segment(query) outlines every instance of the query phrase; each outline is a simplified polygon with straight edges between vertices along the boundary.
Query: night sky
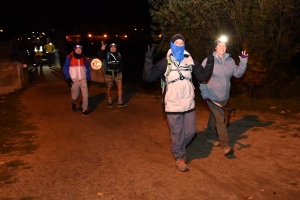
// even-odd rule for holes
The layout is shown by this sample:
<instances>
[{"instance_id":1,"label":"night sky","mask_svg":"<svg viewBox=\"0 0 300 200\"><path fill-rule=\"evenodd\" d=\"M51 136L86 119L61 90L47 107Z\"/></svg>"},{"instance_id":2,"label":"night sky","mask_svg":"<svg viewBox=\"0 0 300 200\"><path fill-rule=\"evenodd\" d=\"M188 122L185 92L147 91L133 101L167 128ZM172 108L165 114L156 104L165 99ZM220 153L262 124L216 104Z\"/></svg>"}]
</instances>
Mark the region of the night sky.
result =
<instances>
[{"instance_id":1,"label":"night sky","mask_svg":"<svg viewBox=\"0 0 300 200\"><path fill-rule=\"evenodd\" d=\"M31 31L32 27L32 20L40 19L48 21L51 25L51 28L58 29L71 29L80 27L81 24L95 24L99 26L107 27L108 26L114 29L123 29L127 27L136 27L149 26L150 22L149 5L147 0L132 0L128 1L122 0L97 0L75 1L63 0L41 1L39 2L31 0L22 1L16 0L1 0L0 5L0 29L16 32L23 31ZM31 27L27 24L31 21Z\"/></svg>"}]
</instances>

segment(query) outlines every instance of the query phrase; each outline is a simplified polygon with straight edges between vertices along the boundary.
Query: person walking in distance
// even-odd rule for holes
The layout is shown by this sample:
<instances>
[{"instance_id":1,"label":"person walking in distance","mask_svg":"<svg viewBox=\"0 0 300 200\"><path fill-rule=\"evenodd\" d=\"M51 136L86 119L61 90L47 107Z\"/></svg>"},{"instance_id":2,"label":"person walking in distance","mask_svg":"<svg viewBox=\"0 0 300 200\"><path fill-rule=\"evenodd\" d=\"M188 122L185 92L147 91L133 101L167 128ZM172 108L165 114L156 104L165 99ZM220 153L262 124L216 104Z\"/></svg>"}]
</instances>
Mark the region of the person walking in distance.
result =
<instances>
[{"instance_id":1,"label":"person walking in distance","mask_svg":"<svg viewBox=\"0 0 300 200\"><path fill-rule=\"evenodd\" d=\"M226 51L226 47L227 37L221 37L214 42L214 68L213 73L211 78L207 84L200 84L200 89L203 100L207 103L210 109L210 113L206 131L207 143L208 143L216 147L221 146L224 156L229 155L234 153L234 149L230 146L226 124L224 120L225 115L224 110L210 101L210 99L224 107L225 107L229 98L230 86L231 85L230 80L232 76L239 78L243 75L247 67L248 58L248 54L246 54L246 51L242 51L242 55L239 56L240 60L238 67L233 60ZM201 64L204 65L207 61L206 57Z\"/></svg>"},{"instance_id":2,"label":"person walking in distance","mask_svg":"<svg viewBox=\"0 0 300 200\"><path fill-rule=\"evenodd\" d=\"M153 50L148 45L148 50L145 55L145 61L143 75L144 80L148 82L153 81L161 76L162 82L163 105L170 130L171 142L171 148L173 156L175 159L175 165L179 171L185 172L190 170L189 169L186 163L186 147L192 140L197 130L195 108L195 100L194 86L192 82L192 73L194 74L199 82L207 82L211 76L213 69L213 57L209 58L205 68L199 63L193 59L189 52L185 51L185 40L183 36L179 34L175 34L170 40L170 47L165 58L164 58L154 65L152 56Z\"/></svg>"},{"instance_id":3,"label":"person walking in distance","mask_svg":"<svg viewBox=\"0 0 300 200\"><path fill-rule=\"evenodd\" d=\"M90 69L88 60L84 55L82 52L82 47L79 43L74 46L74 51L69 54L66 58L65 65L64 63L63 70L65 78L66 79L71 90L72 109L74 112L78 109L76 107L78 98L81 90L82 98L83 98L82 105L82 115L85 116L89 116L88 105L88 98L89 96L88 91L88 87L91 81Z\"/></svg>"},{"instance_id":4,"label":"person walking in distance","mask_svg":"<svg viewBox=\"0 0 300 200\"><path fill-rule=\"evenodd\" d=\"M50 38L47 38L47 43L44 47L46 54L47 59L49 68L53 66L52 65L54 61L54 57L55 47L51 41L50 42Z\"/></svg>"},{"instance_id":5,"label":"person walking in distance","mask_svg":"<svg viewBox=\"0 0 300 200\"><path fill-rule=\"evenodd\" d=\"M36 39L36 41L35 39L36 43L34 47L34 54L36 67L37 69L40 65L40 70L42 70L43 66L43 59L42 61L44 54L44 48L40 41L40 39Z\"/></svg>"},{"instance_id":6,"label":"person walking in distance","mask_svg":"<svg viewBox=\"0 0 300 200\"><path fill-rule=\"evenodd\" d=\"M113 106L111 95L111 90L114 85L114 83L116 83L118 90L118 107L126 107L126 104L123 103L123 99L122 82L123 62L121 55L117 50L117 46L114 42L109 45L109 51L105 51L106 46L107 45L102 42L101 48L98 52L98 56L102 58L104 58L104 68L103 66L105 73L105 80L107 91L108 106L111 107Z\"/></svg>"}]
</instances>

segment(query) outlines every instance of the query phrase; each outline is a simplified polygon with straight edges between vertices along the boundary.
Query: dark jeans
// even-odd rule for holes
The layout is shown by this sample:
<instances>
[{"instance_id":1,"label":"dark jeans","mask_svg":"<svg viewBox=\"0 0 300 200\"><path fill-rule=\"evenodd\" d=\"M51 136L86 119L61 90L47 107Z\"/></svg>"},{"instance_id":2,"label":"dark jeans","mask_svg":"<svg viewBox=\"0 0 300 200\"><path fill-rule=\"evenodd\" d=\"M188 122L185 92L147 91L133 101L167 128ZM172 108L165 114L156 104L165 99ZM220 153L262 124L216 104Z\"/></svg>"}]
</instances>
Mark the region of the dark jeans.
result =
<instances>
[{"instance_id":1,"label":"dark jeans","mask_svg":"<svg viewBox=\"0 0 300 200\"><path fill-rule=\"evenodd\" d=\"M54 58L54 57L53 53L48 53L46 54L49 67L52 67L53 62Z\"/></svg>"},{"instance_id":2,"label":"dark jeans","mask_svg":"<svg viewBox=\"0 0 300 200\"><path fill-rule=\"evenodd\" d=\"M42 60L42 56L35 56L35 61L37 69L39 65L42 70L43 65Z\"/></svg>"}]
</instances>

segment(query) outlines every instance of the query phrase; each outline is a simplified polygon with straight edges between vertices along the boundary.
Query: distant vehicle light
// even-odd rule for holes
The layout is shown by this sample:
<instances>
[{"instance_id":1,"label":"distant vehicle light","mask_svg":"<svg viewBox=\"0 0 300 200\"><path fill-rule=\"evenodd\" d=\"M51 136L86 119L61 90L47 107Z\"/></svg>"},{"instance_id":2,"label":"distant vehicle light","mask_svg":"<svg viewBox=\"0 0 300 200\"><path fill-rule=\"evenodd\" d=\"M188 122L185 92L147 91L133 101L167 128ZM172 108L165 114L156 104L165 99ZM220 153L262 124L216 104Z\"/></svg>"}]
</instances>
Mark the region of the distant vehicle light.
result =
<instances>
[{"instance_id":1,"label":"distant vehicle light","mask_svg":"<svg viewBox=\"0 0 300 200\"><path fill-rule=\"evenodd\" d=\"M92 37L92 35L90 34L88 34L88 37Z\"/></svg>"},{"instance_id":2,"label":"distant vehicle light","mask_svg":"<svg viewBox=\"0 0 300 200\"><path fill-rule=\"evenodd\" d=\"M0 30L0 32L3 32L3 30Z\"/></svg>"},{"instance_id":3,"label":"distant vehicle light","mask_svg":"<svg viewBox=\"0 0 300 200\"><path fill-rule=\"evenodd\" d=\"M104 37L107 37L106 33L105 35L104 33Z\"/></svg>"},{"instance_id":4,"label":"distant vehicle light","mask_svg":"<svg viewBox=\"0 0 300 200\"><path fill-rule=\"evenodd\" d=\"M127 35L123 36L126 38L127 38Z\"/></svg>"}]
</instances>

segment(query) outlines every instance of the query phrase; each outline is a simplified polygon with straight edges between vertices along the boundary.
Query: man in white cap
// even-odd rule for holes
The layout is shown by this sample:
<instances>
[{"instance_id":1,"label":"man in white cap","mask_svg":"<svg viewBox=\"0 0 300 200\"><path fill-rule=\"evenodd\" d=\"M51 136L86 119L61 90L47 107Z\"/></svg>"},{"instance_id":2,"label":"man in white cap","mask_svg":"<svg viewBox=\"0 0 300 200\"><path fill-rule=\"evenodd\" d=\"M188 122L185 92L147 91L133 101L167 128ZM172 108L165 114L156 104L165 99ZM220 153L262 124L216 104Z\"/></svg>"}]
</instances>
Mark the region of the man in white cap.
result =
<instances>
[{"instance_id":1,"label":"man in white cap","mask_svg":"<svg viewBox=\"0 0 300 200\"><path fill-rule=\"evenodd\" d=\"M182 172L190 171L186 163L186 147L191 141L197 131L196 123L194 86L192 82L192 74L193 72L199 82L206 82L210 79L213 69L213 57L209 58L205 68L195 60L192 57L185 49L185 40L181 34L175 34L170 41L170 48L165 58L164 58L154 65L152 55L154 49L148 46L148 50L145 55L146 56L143 74L144 80L148 82L153 81L159 77L161 77L162 81L163 106L166 114L170 130L171 140L172 141L171 148L173 156L175 159L175 166Z\"/></svg>"},{"instance_id":2,"label":"man in white cap","mask_svg":"<svg viewBox=\"0 0 300 200\"><path fill-rule=\"evenodd\" d=\"M123 61L121 55L117 50L117 46L114 42L109 45L109 51L105 52L105 48L106 46L107 45L102 42L102 44L101 48L98 53L98 57L104 58L104 66L103 68L105 72L105 81L107 89L107 93L108 105L110 107L112 107L111 89L114 85L115 82L118 88L118 107L126 107L126 104L123 103L122 95L122 79L123 65Z\"/></svg>"}]
</instances>

